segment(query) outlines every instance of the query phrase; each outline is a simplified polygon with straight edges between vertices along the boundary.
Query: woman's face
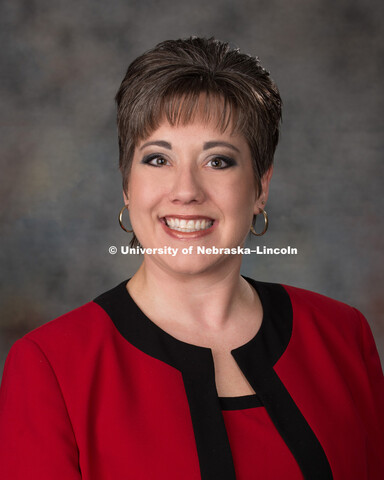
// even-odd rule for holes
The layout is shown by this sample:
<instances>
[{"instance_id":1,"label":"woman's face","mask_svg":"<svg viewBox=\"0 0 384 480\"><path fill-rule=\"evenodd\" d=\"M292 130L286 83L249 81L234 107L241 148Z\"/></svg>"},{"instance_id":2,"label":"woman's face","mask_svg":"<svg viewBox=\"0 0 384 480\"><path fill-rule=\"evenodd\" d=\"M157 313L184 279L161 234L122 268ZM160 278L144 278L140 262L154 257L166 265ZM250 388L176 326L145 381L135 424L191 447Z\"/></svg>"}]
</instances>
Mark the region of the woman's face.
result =
<instances>
[{"instance_id":1,"label":"woman's face","mask_svg":"<svg viewBox=\"0 0 384 480\"><path fill-rule=\"evenodd\" d=\"M166 120L151 135L136 146L133 158L125 201L129 206L131 224L141 245L146 248L178 248L176 256L170 254L145 256L145 262L155 262L164 268L181 273L194 274L210 269L223 262L242 261L238 255L207 255L197 253L197 247L216 248L243 246L252 222L253 215L259 213L263 202L267 199L271 170L262 179L263 192L257 197L250 149L243 134L231 134L230 128L223 132L216 128L216 122L197 120L189 124L172 126ZM183 254L181 249L190 247L192 254Z\"/></svg>"}]
</instances>

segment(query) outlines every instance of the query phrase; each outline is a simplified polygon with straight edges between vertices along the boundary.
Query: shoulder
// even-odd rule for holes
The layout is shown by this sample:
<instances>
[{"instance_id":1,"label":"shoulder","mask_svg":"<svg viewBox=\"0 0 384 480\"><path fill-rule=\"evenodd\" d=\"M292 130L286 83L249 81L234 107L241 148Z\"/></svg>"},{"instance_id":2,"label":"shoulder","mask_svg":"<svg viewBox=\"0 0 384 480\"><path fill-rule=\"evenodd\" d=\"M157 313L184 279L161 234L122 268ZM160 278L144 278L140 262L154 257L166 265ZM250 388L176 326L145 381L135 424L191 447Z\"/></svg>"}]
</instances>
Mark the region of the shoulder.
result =
<instances>
[{"instance_id":1,"label":"shoulder","mask_svg":"<svg viewBox=\"0 0 384 480\"><path fill-rule=\"evenodd\" d=\"M264 282L257 281L250 278L244 277L263 297L268 297L274 311L281 309L283 305L286 310L292 310L294 320L305 319L309 322L329 322L343 324L346 322L358 326L364 318L362 314L355 308L345 303L312 291L284 284Z\"/></svg>"},{"instance_id":2,"label":"shoulder","mask_svg":"<svg viewBox=\"0 0 384 480\"><path fill-rule=\"evenodd\" d=\"M116 367L117 359L121 357L122 353L129 357L129 362L134 356L135 350L122 336L106 311L97 302L93 300L33 330L14 343L7 356L4 371L7 378L15 379L25 377L28 371L28 377L41 378L40 385L46 385L51 381L56 382L62 392L66 396L75 389L79 391L95 379L100 373L100 368L104 368L109 371Z\"/></svg>"},{"instance_id":3,"label":"shoulder","mask_svg":"<svg viewBox=\"0 0 384 480\"><path fill-rule=\"evenodd\" d=\"M43 346L53 342L58 346L63 343L65 344L80 345L85 342L89 342L90 338L95 339L103 334L110 324L109 317L101 307L94 302L91 301L33 330L25 335L23 339L33 342L43 347Z\"/></svg>"},{"instance_id":4,"label":"shoulder","mask_svg":"<svg viewBox=\"0 0 384 480\"><path fill-rule=\"evenodd\" d=\"M336 348L341 348L342 345L349 346L355 345L360 351L363 347L362 342L363 336L367 334L371 336L369 324L361 312L355 308L347 304L324 295L300 288L286 285L282 285L285 290L288 294L292 305L293 321L293 328L296 333L300 330L309 338L319 337L333 345Z\"/></svg>"},{"instance_id":5,"label":"shoulder","mask_svg":"<svg viewBox=\"0 0 384 480\"><path fill-rule=\"evenodd\" d=\"M33 330L16 342L11 351L18 351L20 355L24 350L26 353L32 349L38 351L53 364L58 358L70 364L81 363L101 354L105 349L110 348L122 341L121 336L105 309L100 306L95 299L56 318Z\"/></svg>"},{"instance_id":6,"label":"shoulder","mask_svg":"<svg viewBox=\"0 0 384 480\"><path fill-rule=\"evenodd\" d=\"M293 307L297 310L311 311L313 314L326 315L330 314L343 316L351 316L356 319L359 313L357 309L345 303L315 292L300 288L283 284L282 287L285 289L289 296Z\"/></svg>"},{"instance_id":7,"label":"shoulder","mask_svg":"<svg viewBox=\"0 0 384 480\"><path fill-rule=\"evenodd\" d=\"M25 392L31 392L43 385L61 388L63 378L74 378L78 375L79 366L90 361L102 343L101 339L107 337L106 333L110 327L107 316L100 307L92 301L53 320L31 331L15 342L11 348L6 359L1 390L9 392L19 388L25 388Z\"/></svg>"},{"instance_id":8,"label":"shoulder","mask_svg":"<svg viewBox=\"0 0 384 480\"><path fill-rule=\"evenodd\" d=\"M300 288L283 284L282 286L288 294L292 304L292 307L295 313L311 313L313 317L325 317L335 319L336 316L339 321L355 322L359 323L362 315L356 308L345 303L321 294L315 292Z\"/></svg>"}]
</instances>

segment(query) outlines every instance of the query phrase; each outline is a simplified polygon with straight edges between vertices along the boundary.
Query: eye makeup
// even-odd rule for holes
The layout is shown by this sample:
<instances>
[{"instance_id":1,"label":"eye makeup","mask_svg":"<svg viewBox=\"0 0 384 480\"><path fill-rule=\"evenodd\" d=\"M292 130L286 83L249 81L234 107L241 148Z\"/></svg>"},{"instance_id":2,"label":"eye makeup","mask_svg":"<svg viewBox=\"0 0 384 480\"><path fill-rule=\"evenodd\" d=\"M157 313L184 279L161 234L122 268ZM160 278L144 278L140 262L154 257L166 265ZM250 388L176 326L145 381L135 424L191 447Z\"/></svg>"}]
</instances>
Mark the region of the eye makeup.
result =
<instances>
[{"instance_id":1,"label":"eye makeup","mask_svg":"<svg viewBox=\"0 0 384 480\"><path fill-rule=\"evenodd\" d=\"M237 166L237 163L233 158L222 155L215 155L214 157L209 160L208 164L212 164L210 166L214 169L221 170L229 168L235 166Z\"/></svg>"},{"instance_id":2,"label":"eye makeup","mask_svg":"<svg viewBox=\"0 0 384 480\"><path fill-rule=\"evenodd\" d=\"M154 154L147 155L142 159L140 163L149 165L155 167L159 167L170 164L169 163L168 161L163 155L159 154ZM159 162L156 161L159 160Z\"/></svg>"}]
</instances>

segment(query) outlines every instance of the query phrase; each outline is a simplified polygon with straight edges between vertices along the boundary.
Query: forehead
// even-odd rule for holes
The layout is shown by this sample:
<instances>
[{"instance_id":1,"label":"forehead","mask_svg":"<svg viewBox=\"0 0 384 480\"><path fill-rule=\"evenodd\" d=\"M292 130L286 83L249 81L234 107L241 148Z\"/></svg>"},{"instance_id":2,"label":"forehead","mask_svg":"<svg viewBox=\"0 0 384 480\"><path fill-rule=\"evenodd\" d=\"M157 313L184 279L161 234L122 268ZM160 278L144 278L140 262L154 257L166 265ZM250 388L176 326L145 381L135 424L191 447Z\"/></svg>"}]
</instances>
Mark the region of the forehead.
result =
<instances>
[{"instance_id":1,"label":"forehead","mask_svg":"<svg viewBox=\"0 0 384 480\"><path fill-rule=\"evenodd\" d=\"M230 125L224 130L219 127L215 118L209 119L196 117L188 123L172 125L168 120L164 118L157 128L147 137L138 142L135 150L139 152L147 147L160 147L169 150L184 151L182 150L194 151L209 150L213 148L223 148L228 149L235 153L250 154L248 144L245 138L241 133L233 132Z\"/></svg>"},{"instance_id":2,"label":"forehead","mask_svg":"<svg viewBox=\"0 0 384 480\"><path fill-rule=\"evenodd\" d=\"M204 125L211 131L215 130L219 133L225 135L233 135L242 133L242 129L239 121L239 113L237 108L224 98L217 95L205 93L192 93L181 96L170 96L163 99L158 103L156 107L147 112L147 118L140 133L136 138L136 145L153 135L158 130L166 127L183 127L191 125Z\"/></svg>"}]
</instances>

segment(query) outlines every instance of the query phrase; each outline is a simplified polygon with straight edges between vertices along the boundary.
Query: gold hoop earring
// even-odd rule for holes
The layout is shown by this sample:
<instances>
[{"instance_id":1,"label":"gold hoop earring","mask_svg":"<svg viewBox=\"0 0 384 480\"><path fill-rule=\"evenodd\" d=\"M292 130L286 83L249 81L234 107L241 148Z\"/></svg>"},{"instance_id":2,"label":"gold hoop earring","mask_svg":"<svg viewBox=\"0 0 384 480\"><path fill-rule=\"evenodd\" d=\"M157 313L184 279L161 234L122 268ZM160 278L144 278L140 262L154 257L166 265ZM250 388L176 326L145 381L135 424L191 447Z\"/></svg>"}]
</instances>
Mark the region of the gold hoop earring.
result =
<instances>
[{"instance_id":1,"label":"gold hoop earring","mask_svg":"<svg viewBox=\"0 0 384 480\"><path fill-rule=\"evenodd\" d=\"M255 230L254 226L252 225L250 229L251 233L256 236L261 236L265 234L268 228L268 216L265 210L261 209L260 208L261 212L259 213L262 213L264 217L264 222L265 222L263 231L261 233L257 233ZM255 221L255 226L256 224L256 219Z\"/></svg>"},{"instance_id":2,"label":"gold hoop earring","mask_svg":"<svg viewBox=\"0 0 384 480\"><path fill-rule=\"evenodd\" d=\"M128 204L125 204L120 211L119 216L119 222L120 226L125 232L129 233L133 233L133 230L130 230L126 229L124 225L123 226L122 218L124 210L127 209L128 212Z\"/></svg>"}]
</instances>

